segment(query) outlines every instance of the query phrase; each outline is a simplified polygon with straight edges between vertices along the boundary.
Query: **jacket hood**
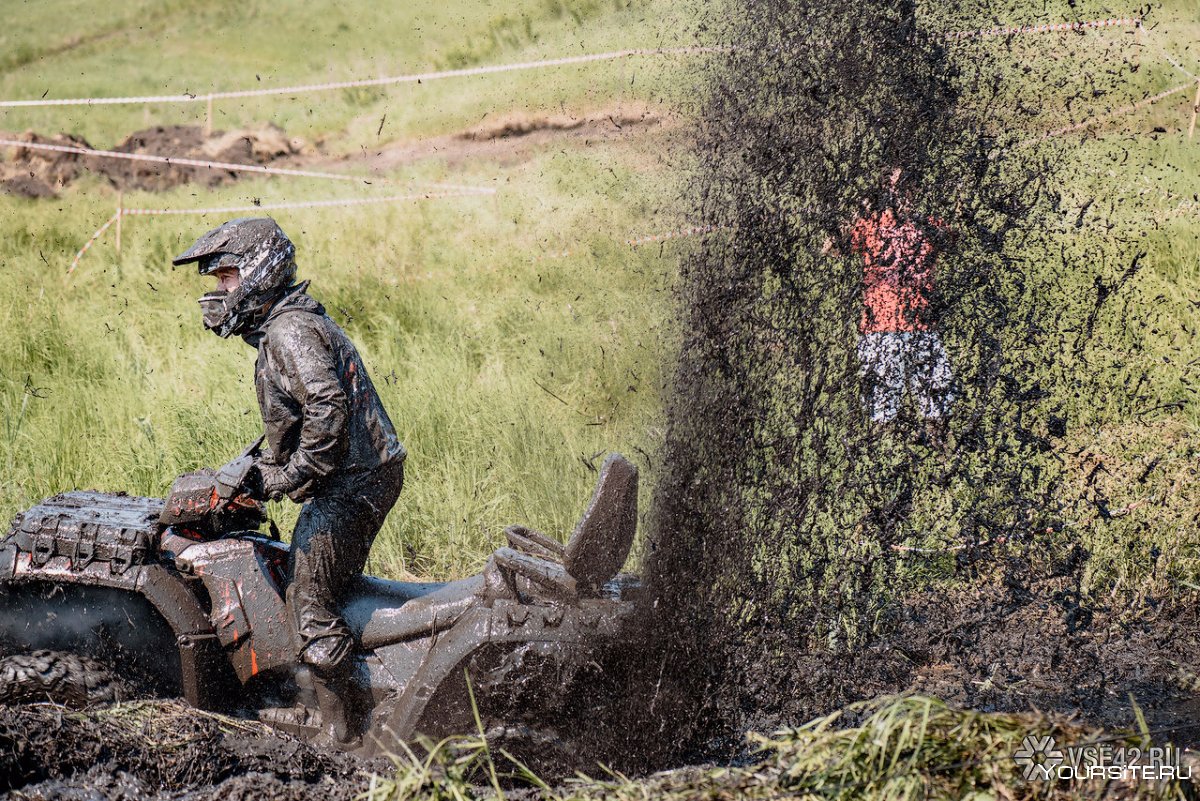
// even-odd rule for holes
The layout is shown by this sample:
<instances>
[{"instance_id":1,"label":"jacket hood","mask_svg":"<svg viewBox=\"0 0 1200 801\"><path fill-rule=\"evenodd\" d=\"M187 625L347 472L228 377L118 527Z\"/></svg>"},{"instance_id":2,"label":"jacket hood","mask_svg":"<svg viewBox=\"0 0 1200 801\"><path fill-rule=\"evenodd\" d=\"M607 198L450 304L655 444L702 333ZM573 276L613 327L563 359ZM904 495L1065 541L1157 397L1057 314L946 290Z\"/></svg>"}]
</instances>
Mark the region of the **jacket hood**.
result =
<instances>
[{"instance_id":1,"label":"jacket hood","mask_svg":"<svg viewBox=\"0 0 1200 801\"><path fill-rule=\"evenodd\" d=\"M273 320L284 313L294 311L303 311L318 315L325 315L325 307L306 293L310 281L303 281L287 289L266 315L262 322L252 330L243 334L243 339L252 346L257 348Z\"/></svg>"}]
</instances>

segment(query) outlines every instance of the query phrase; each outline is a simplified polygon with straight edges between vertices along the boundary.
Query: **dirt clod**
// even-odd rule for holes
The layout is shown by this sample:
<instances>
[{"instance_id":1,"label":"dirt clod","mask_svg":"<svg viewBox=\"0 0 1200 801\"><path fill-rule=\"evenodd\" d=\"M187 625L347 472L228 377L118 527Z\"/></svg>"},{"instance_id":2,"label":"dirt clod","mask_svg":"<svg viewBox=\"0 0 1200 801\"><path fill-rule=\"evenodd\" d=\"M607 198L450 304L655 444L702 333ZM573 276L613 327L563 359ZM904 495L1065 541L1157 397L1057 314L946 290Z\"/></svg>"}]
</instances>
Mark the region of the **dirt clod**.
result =
<instances>
[{"instance_id":1,"label":"dirt clod","mask_svg":"<svg viewBox=\"0 0 1200 801\"><path fill-rule=\"evenodd\" d=\"M17 175L0 181L0 186L6 194L32 199L41 199L52 198L56 196L54 190L45 182L31 175Z\"/></svg>"}]
</instances>

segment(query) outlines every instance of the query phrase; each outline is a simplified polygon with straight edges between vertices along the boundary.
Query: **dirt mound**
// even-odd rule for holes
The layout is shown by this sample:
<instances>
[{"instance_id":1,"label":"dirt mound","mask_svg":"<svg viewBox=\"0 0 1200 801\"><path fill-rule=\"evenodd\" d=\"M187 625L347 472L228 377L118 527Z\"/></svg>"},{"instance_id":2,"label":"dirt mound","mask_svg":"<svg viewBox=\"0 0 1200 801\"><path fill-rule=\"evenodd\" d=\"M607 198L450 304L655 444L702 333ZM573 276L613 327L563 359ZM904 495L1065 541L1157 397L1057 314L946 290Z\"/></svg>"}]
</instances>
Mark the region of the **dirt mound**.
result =
<instances>
[{"instance_id":1,"label":"dirt mound","mask_svg":"<svg viewBox=\"0 0 1200 801\"><path fill-rule=\"evenodd\" d=\"M364 790L368 769L383 770L387 767L317 750L259 724L200 712L173 702L142 702L75 713L50 704L0 707L0 792L18 790L27 798L215 799L220 798L309 798L350 799Z\"/></svg>"},{"instance_id":2,"label":"dirt mound","mask_svg":"<svg viewBox=\"0 0 1200 801\"><path fill-rule=\"evenodd\" d=\"M0 163L0 185L9 193L31 198L53 197L87 170L99 174L120 190L163 191L182 184L199 183L212 187L236 180L239 174L228 170L85 156L78 154L10 147ZM288 137L285 132L272 124L256 128L214 133L207 136L199 126L161 126L135 132L113 148L115 152L182 158L248 165L264 165L302 153L307 147L302 140ZM48 137L28 131L15 137L24 142L92 148L88 142L74 135L62 134Z\"/></svg>"},{"instance_id":3,"label":"dirt mound","mask_svg":"<svg viewBox=\"0 0 1200 801\"><path fill-rule=\"evenodd\" d=\"M457 138L472 141L483 141L519 137L539 132L552 132L575 131L584 128L597 129L606 127L619 131L629 127L656 125L661 121L660 115L647 108L621 108L606 112L575 115L571 114L539 115L524 113L510 114L458 134Z\"/></svg>"},{"instance_id":4,"label":"dirt mound","mask_svg":"<svg viewBox=\"0 0 1200 801\"><path fill-rule=\"evenodd\" d=\"M623 104L614 108L575 113L548 114L512 113L457 133L389 145L372 155L320 156L319 149L271 124L205 135L200 126L159 126L135 132L111 149L116 152L261 166L283 161L289 166L327 167L352 162L379 172L433 156L454 163L477 157L503 164L526 158L530 150L565 137L591 142L616 138L662 127L667 120L656 110L640 104ZM13 146L0 153L0 192L32 199L52 198L86 172L98 174L119 190L164 191L183 184L198 183L212 188L238 179L240 173L220 169L88 156ZM3 139L93 149L85 139L69 134L44 135L29 131L5 134Z\"/></svg>"},{"instance_id":5,"label":"dirt mound","mask_svg":"<svg viewBox=\"0 0 1200 801\"><path fill-rule=\"evenodd\" d=\"M492 165L505 166L521 163L531 158L542 148L569 142L584 146L603 141L615 141L655 133L669 133L678 127L679 121L643 104L624 103L614 107L556 114L518 112L505 114L458 132L416 140L393 142L371 153L313 162L319 168L343 164L352 157L357 164L373 170L385 172L426 159L440 159L452 166L473 160L485 160ZM667 143L657 142L654 147L665 148Z\"/></svg>"},{"instance_id":6,"label":"dirt mound","mask_svg":"<svg viewBox=\"0 0 1200 801\"><path fill-rule=\"evenodd\" d=\"M0 164L0 184L8 193L30 198L52 197L77 178L84 169L83 157L77 154L18 148L10 148ZM13 138L26 142L72 147L89 148L89 144L81 138L68 134L60 134L47 137L28 131Z\"/></svg>"},{"instance_id":7,"label":"dirt mound","mask_svg":"<svg viewBox=\"0 0 1200 801\"><path fill-rule=\"evenodd\" d=\"M134 133L113 149L117 152L158 155L248 165L267 165L280 158L296 154L303 148L303 141L289 139L282 130L271 124L256 129L218 132L206 137L201 129L195 126L157 127ZM161 191L184 183L202 183L211 188L237 179L239 173L209 168L159 164L115 159L98 159L98 168L117 188Z\"/></svg>"},{"instance_id":8,"label":"dirt mound","mask_svg":"<svg viewBox=\"0 0 1200 801\"><path fill-rule=\"evenodd\" d=\"M32 199L54 198L56 194L49 184L31 175L17 175L0 181L0 188L9 194Z\"/></svg>"}]
</instances>

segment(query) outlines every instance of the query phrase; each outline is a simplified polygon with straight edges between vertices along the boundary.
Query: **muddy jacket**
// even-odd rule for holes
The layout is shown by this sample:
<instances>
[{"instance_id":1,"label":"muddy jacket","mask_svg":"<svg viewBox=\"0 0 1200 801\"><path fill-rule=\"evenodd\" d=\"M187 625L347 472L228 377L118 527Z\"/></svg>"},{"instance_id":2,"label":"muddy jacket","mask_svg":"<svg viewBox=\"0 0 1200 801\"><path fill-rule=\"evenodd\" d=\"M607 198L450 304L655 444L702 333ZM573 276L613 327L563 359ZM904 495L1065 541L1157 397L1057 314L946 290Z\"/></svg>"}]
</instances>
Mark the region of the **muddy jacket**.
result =
<instances>
[{"instance_id":1,"label":"muddy jacket","mask_svg":"<svg viewBox=\"0 0 1200 801\"><path fill-rule=\"evenodd\" d=\"M934 289L934 266L941 249L952 237L945 223L934 218L901 219L890 208L882 213L859 218L850 229L851 251L863 258L863 311L859 331L864 334L929 331L933 325L932 297Z\"/></svg>"},{"instance_id":2,"label":"muddy jacket","mask_svg":"<svg viewBox=\"0 0 1200 801\"><path fill-rule=\"evenodd\" d=\"M305 293L307 282L291 290L274 307L262 324L243 338L259 350L255 368L255 385L270 452L262 460L264 487L268 496L285 494L298 503L314 496L350 491L358 481L385 464L404 460L406 453L355 348L343 330L326 315L324 307Z\"/></svg>"}]
</instances>

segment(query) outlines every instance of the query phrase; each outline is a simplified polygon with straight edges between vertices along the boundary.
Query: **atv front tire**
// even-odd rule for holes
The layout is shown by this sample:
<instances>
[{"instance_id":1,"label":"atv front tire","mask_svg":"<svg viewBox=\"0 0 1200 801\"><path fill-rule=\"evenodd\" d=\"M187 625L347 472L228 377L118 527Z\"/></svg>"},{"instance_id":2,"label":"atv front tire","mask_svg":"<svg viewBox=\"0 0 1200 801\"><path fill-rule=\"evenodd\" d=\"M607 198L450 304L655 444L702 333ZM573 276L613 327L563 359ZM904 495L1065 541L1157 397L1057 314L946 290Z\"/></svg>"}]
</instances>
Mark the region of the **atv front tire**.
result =
<instances>
[{"instance_id":1,"label":"atv front tire","mask_svg":"<svg viewBox=\"0 0 1200 801\"><path fill-rule=\"evenodd\" d=\"M108 668L96 661L76 654L44 650L10 656L0 659L0 705L48 701L78 708L93 704L112 703L130 697L127 688Z\"/></svg>"}]
</instances>

